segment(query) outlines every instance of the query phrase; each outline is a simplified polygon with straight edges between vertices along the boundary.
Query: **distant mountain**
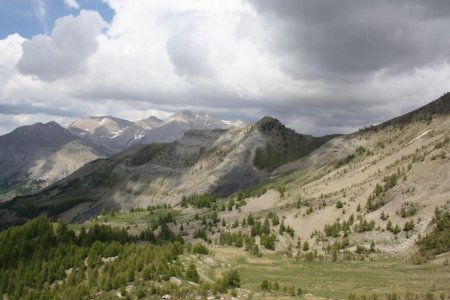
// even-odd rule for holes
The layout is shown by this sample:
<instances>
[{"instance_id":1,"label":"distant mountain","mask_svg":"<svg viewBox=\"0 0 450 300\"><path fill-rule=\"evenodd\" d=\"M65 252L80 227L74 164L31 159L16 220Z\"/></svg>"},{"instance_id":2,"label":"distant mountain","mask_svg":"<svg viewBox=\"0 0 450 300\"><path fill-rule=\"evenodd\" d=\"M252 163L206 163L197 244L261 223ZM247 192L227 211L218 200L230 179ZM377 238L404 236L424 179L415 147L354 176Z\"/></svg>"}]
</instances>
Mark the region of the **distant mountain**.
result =
<instances>
[{"instance_id":1,"label":"distant mountain","mask_svg":"<svg viewBox=\"0 0 450 300\"><path fill-rule=\"evenodd\" d=\"M188 130L181 139L175 142L135 146L109 159L99 160L90 163L70 176L36 195L17 198L10 205L16 209L32 205L34 214L45 211L50 214L63 214L67 220L83 220L98 213L103 209L110 209L114 207L125 208L148 205L153 197L168 195L176 197L181 194L210 193L225 196L230 195L239 190L248 188L269 177L272 169L278 165L304 156L323 144L333 137L317 138L296 133L282 125L278 120L266 117L261 121L242 128L220 129L203 129L207 127L212 128L223 126L222 122L210 118L205 114L197 115L186 111L175 115L164 122L165 126L177 126L185 130L189 127L203 128L200 130Z\"/></svg>"},{"instance_id":2,"label":"distant mountain","mask_svg":"<svg viewBox=\"0 0 450 300\"><path fill-rule=\"evenodd\" d=\"M165 120L162 120L154 116L135 122L125 120L109 116L93 117L77 120L68 126L68 130L80 137L87 139L96 144L106 148L113 153L117 153L124 150L133 145L140 144L161 143L172 142L181 138L186 131L193 129L223 129L233 127L241 127L246 125L241 121L223 121L215 119L202 112L193 112L186 110L174 114Z\"/></svg>"},{"instance_id":3,"label":"distant mountain","mask_svg":"<svg viewBox=\"0 0 450 300\"><path fill-rule=\"evenodd\" d=\"M223 129L231 127L231 124L228 124L223 121L215 119L203 112L193 112L186 110L172 115L158 126L149 131L149 132L140 139L135 141L134 144L166 143L175 141L183 137L184 133L190 130L219 129Z\"/></svg>"},{"instance_id":4,"label":"distant mountain","mask_svg":"<svg viewBox=\"0 0 450 300\"><path fill-rule=\"evenodd\" d=\"M162 120L154 116L135 122L109 116L90 117L77 120L71 124L65 129L56 123L52 122L45 124L38 123L33 125L21 127L6 135L0 137L0 166L2 171L0 175L0 201L7 200L18 194L25 194L34 192L47 185L68 175L86 163L96 158L108 156L120 152L138 144L171 142L181 138L185 132L191 129L204 129L227 128L243 125L239 122L225 122L214 119L202 112L198 113L183 111L171 116L167 120Z\"/></svg>"},{"instance_id":5,"label":"distant mountain","mask_svg":"<svg viewBox=\"0 0 450 300\"><path fill-rule=\"evenodd\" d=\"M161 125L164 121L154 116L152 116L150 117L136 122L135 124L143 128L143 129L150 130Z\"/></svg>"},{"instance_id":6,"label":"distant mountain","mask_svg":"<svg viewBox=\"0 0 450 300\"><path fill-rule=\"evenodd\" d=\"M67 129L74 134L95 144L106 148L112 153L117 153L127 148L131 143L145 135L148 129L139 126L132 122L118 118L109 116L101 116L99 117L90 117L83 119L79 119L68 126Z\"/></svg>"},{"instance_id":7,"label":"distant mountain","mask_svg":"<svg viewBox=\"0 0 450 300\"><path fill-rule=\"evenodd\" d=\"M0 199L5 200L17 194L22 194L32 192L38 189L63 178L88 162L101 157L105 157L105 150L91 143L80 139L65 129L55 122L50 122L45 124L37 123L33 125L20 127L8 134L0 136Z\"/></svg>"}]
</instances>

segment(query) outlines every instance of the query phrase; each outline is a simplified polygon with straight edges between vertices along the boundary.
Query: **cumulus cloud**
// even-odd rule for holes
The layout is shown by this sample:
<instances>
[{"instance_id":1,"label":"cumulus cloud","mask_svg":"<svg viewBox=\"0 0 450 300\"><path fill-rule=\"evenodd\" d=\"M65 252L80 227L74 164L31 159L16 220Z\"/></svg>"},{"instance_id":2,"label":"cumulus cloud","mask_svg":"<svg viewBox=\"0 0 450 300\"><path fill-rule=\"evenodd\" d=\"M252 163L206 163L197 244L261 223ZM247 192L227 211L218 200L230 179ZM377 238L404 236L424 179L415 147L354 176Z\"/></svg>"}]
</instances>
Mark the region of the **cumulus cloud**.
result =
<instances>
[{"instance_id":1,"label":"cumulus cloud","mask_svg":"<svg viewBox=\"0 0 450 300\"><path fill-rule=\"evenodd\" d=\"M22 44L26 39L18 34L12 34L0 41L0 70L2 69L12 71L15 67L16 63L18 62L22 55Z\"/></svg>"},{"instance_id":2,"label":"cumulus cloud","mask_svg":"<svg viewBox=\"0 0 450 300\"><path fill-rule=\"evenodd\" d=\"M265 115L272 115L300 132L318 134L352 131L369 124L380 122L423 105L450 90L450 36L446 33L450 27L450 2L446 0L357 1L257 0L135 0L131 1L105 0L116 13L110 24L106 24L96 12L81 11L79 16L62 17L55 25L50 35L38 35L27 41L16 34L0 42L0 113L10 116L11 124L19 124L11 117L17 115L63 118L110 114L134 120L152 114L163 116L182 109L203 110L219 118L253 121Z\"/></svg>"},{"instance_id":3,"label":"cumulus cloud","mask_svg":"<svg viewBox=\"0 0 450 300\"><path fill-rule=\"evenodd\" d=\"M212 71L209 62L209 56L208 49L199 41L195 40L195 36L192 36L192 32L191 29L187 29L169 38L167 45L167 52L170 58L170 60L174 65L176 69L176 73L181 76L185 75L190 76L195 76L206 77L211 75Z\"/></svg>"},{"instance_id":4,"label":"cumulus cloud","mask_svg":"<svg viewBox=\"0 0 450 300\"><path fill-rule=\"evenodd\" d=\"M68 16L58 19L50 36L42 35L37 35L30 40L23 43L23 55L17 65L18 68L23 74L34 75L45 81L50 81L73 75L82 70L87 60L93 53L97 51L98 45L97 38L105 24L102 18L97 12L89 11L81 11L78 17Z\"/></svg>"}]
</instances>

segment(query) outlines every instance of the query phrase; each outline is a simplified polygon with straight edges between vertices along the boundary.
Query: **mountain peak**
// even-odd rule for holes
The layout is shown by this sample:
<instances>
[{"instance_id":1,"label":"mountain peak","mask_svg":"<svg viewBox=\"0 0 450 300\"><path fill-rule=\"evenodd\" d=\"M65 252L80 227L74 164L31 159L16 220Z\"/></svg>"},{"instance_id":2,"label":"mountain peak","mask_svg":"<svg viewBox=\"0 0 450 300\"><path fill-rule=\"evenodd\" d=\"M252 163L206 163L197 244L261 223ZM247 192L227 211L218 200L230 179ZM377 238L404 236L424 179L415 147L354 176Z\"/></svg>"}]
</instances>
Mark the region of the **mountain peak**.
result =
<instances>
[{"instance_id":1,"label":"mountain peak","mask_svg":"<svg viewBox=\"0 0 450 300\"><path fill-rule=\"evenodd\" d=\"M22 133L26 133L31 135L36 134L48 134L50 131L56 133L62 133L66 132L64 128L56 122L54 121L49 121L51 122L44 123L38 122L34 124L20 127L12 132L17 131Z\"/></svg>"},{"instance_id":2,"label":"mountain peak","mask_svg":"<svg viewBox=\"0 0 450 300\"><path fill-rule=\"evenodd\" d=\"M110 116L90 116L83 119L78 119L68 126L69 129L79 129L83 131L89 132L93 132L99 128L106 127L110 130L116 130L123 129L130 126L131 122L126 120Z\"/></svg>"},{"instance_id":3,"label":"mountain peak","mask_svg":"<svg viewBox=\"0 0 450 300\"><path fill-rule=\"evenodd\" d=\"M284 130L289 130L288 128L277 119L269 116L265 116L257 122L255 123L255 127L265 132L273 131L273 130L277 131Z\"/></svg>"},{"instance_id":4,"label":"mountain peak","mask_svg":"<svg viewBox=\"0 0 450 300\"><path fill-rule=\"evenodd\" d=\"M164 122L164 121L155 116L151 116L147 118L137 121L135 124L146 130L149 130L154 128L158 126Z\"/></svg>"},{"instance_id":5,"label":"mountain peak","mask_svg":"<svg viewBox=\"0 0 450 300\"><path fill-rule=\"evenodd\" d=\"M55 127L53 126L61 127L58 123L54 121L51 121L46 123L43 125L50 126Z\"/></svg>"},{"instance_id":6,"label":"mountain peak","mask_svg":"<svg viewBox=\"0 0 450 300\"><path fill-rule=\"evenodd\" d=\"M182 110L182 111L175 113L168 118L178 117L195 118L209 118L209 117L205 112L201 111L197 112L188 110Z\"/></svg>"},{"instance_id":7,"label":"mountain peak","mask_svg":"<svg viewBox=\"0 0 450 300\"><path fill-rule=\"evenodd\" d=\"M146 120L156 122L162 122L162 120L155 116L151 116L148 118L144 120Z\"/></svg>"},{"instance_id":8,"label":"mountain peak","mask_svg":"<svg viewBox=\"0 0 450 300\"><path fill-rule=\"evenodd\" d=\"M214 120L209 115L202 111L196 112L195 112L188 110L183 110L170 116L166 121L166 123L171 122L185 123L189 123L198 120Z\"/></svg>"},{"instance_id":9,"label":"mountain peak","mask_svg":"<svg viewBox=\"0 0 450 300\"><path fill-rule=\"evenodd\" d=\"M57 148L57 145L63 144L75 139L76 137L70 133L56 122L52 121L44 124L39 122L32 125L30 125L19 127L14 130L6 135L0 136L0 145L29 145L33 144L40 145L53 145Z\"/></svg>"}]
</instances>

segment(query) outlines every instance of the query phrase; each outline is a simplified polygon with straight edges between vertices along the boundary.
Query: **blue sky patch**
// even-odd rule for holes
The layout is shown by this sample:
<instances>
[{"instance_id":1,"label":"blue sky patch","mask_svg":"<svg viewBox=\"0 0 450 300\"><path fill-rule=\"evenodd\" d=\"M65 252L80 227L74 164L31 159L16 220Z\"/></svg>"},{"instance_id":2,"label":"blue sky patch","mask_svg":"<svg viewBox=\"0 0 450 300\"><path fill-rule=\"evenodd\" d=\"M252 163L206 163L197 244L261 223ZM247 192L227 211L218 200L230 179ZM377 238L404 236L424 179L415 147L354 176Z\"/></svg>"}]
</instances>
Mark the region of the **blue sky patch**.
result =
<instances>
[{"instance_id":1,"label":"blue sky patch","mask_svg":"<svg viewBox=\"0 0 450 300\"><path fill-rule=\"evenodd\" d=\"M18 33L22 36L29 39L37 34L50 34L55 22L58 18L71 14L76 16L80 11L69 7L64 4L64 0L0 0L0 39L4 39L11 34ZM112 19L114 15L114 11L105 3L101 0L77 0L80 9L97 11L101 15L103 19L109 23Z\"/></svg>"}]
</instances>

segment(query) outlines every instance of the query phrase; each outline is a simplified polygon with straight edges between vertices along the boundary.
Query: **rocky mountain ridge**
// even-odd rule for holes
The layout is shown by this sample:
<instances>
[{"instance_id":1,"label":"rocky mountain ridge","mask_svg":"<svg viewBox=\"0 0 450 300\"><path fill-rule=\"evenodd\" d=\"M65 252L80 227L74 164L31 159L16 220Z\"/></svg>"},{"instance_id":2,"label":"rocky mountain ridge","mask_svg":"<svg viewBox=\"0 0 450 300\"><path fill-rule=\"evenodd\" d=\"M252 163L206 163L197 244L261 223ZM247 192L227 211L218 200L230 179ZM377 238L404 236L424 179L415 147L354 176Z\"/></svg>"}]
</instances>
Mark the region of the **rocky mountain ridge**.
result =
<instances>
[{"instance_id":1,"label":"rocky mountain ridge","mask_svg":"<svg viewBox=\"0 0 450 300\"><path fill-rule=\"evenodd\" d=\"M245 125L241 121L227 122L213 118L203 112L194 112L185 110L169 116L166 120L162 120L154 116L134 122L110 116L90 117L78 120L69 125L67 129L78 136L89 140L108 149L113 153L117 153L137 144L164 143L175 141L183 137L184 133L189 130L218 129L224 129L232 127L237 127Z\"/></svg>"},{"instance_id":2,"label":"rocky mountain ridge","mask_svg":"<svg viewBox=\"0 0 450 300\"><path fill-rule=\"evenodd\" d=\"M33 125L20 127L10 133L0 137L0 165L3 171L0 175L0 201L9 200L16 195L32 193L70 174L88 162L103 157L107 157L127 149L135 145L154 142L172 142L182 137L187 130L196 129L230 128L244 125L240 122L224 122L210 117L202 112L196 113L188 111L183 111L172 115L167 120L162 120L154 116L135 122L109 116L90 117L77 120L65 128L53 121L46 124L38 123Z\"/></svg>"},{"instance_id":3,"label":"rocky mountain ridge","mask_svg":"<svg viewBox=\"0 0 450 300\"><path fill-rule=\"evenodd\" d=\"M240 190L252 187L259 182L270 177L270 169L258 166L255 162L263 163L266 158L258 159L258 150L276 144L277 148L271 152L272 159L284 161L287 157L294 160L309 153L333 137L317 138L298 134L282 125L277 119L265 118L264 125L276 127L277 134L262 130L260 122L241 128L197 130L189 130L180 140L170 143L159 143L147 145L137 145L108 159L94 161L58 183L38 194L26 197L16 198L11 204L12 208L27 205L36 206L36 211L44 211L57 206L65 209L57 209L59 214L67 209L72 211L66 213L68 220L83 220L104 210L115 208L126 209L137 206L148 205L157 198L172 197L173 201L179 201L182 195L210 193L220 196L228 196ZM297 148L289 148L287 142L295 144Z\"/></svg>"}]
</instances>

